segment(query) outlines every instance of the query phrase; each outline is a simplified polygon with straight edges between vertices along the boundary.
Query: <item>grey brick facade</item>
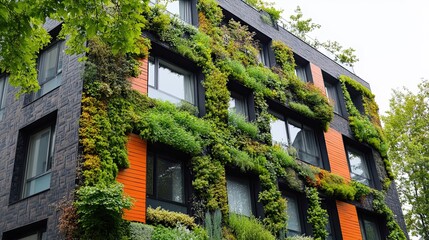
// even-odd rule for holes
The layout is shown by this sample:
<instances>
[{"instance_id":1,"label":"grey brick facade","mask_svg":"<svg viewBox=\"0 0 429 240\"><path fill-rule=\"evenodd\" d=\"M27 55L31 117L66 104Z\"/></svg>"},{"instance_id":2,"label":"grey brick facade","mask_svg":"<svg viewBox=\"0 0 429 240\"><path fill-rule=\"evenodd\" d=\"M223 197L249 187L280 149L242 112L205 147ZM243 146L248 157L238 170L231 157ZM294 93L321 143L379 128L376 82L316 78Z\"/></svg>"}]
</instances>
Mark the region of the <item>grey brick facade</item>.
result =
<instances>
[{"instance_id":1,"label":"grey brick facade","mask_svg":"<svg viewBox=\"0 0 429 240\"><path fill-rule=\"evenodd\" d=\"M28 104L23 104L26 97L22 95L18 100L15 96L18 90L8 85L4 118L0 122L0 223L0 237L5 232L47 219L47 239L60 239L57 227L59 214L56 208L57 203L75 189L75 183L78 153L78 138L79 118L81 110L81 101L82 83L81 76L83 68L83 64L77 61L78 57L66 55L63 62L62 82L61 86ZM56 135L53 158L50 189L18 201L11 201L11 197L20 190L15 189L13 175L15 163L20 154L25 154L26 149L19 148L18 137L20 130L55 111L57 112L55 121ZM48 21L45 26L49 30L59 25L54 21Z\"/></svg>"}]
</instances>

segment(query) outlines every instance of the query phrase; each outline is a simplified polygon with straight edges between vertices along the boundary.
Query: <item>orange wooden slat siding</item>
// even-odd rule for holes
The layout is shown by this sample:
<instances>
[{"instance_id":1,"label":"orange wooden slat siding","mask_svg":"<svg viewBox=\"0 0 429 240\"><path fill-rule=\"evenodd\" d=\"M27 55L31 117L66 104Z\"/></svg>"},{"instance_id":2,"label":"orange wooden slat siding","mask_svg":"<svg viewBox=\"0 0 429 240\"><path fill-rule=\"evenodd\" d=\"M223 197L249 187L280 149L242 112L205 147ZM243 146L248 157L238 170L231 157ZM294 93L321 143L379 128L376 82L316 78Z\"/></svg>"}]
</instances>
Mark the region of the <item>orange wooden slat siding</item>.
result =
<instances>
[{"instance_id":1,"label":"orange wooden slat siding","mask_svg":"<svg viewBox=\"0 0 429 240\"><path fill-rule=\"evenodd\" d=\"M340 225L342 233L343 240L362 240L362 236L360 230L359 222L356 208L354 205L350 204L340 201L337 200L336 202L338 213Z\"/></svg>"},{"instance_id":2,"label":"orange wooden slat siding","mask_svg":"<svg viewBox=\"0 0 429 240\"><path fill-rule=\"evenodd\" d=\"M140 72L139 76L130 79L133 90L134 89L138 91L143 94L147 94L148 92L148 60L146 57L145 59L141 59L139 60L140 64L139 68Z\"/></svg>"},{"instance_id":3,"label":"orange wooden slat siding","mask_svg":"<svg viewBox=\"0 0 429 240\"><path fill-rule=\"evenodd\" d=\"M332 173L337 174L345 178L346 180L350 180L350 173L347 158L343 141L342 134L334 129L329 128L328 132L324 133L330 167Z\"/></svg>"},{"instance_id":4,"label":"orange wooden slat siding","mask_svg":"<svg viewBox=\"0 0 429 240\"><path fill-rule=\"evenodd\" d=\"M323 94L327 94L325 92L325 87L322 73L321 69L317 66L311 63L310 64L310 68L313 82L314 86L315 86L319 89L320 89Z\"/></svg>"},{"instance_id":5,"label":"orange wooden slat siding","mask_svg":"<svg viewBox=\"0 0 429 240\"><path fill-rule=\"evenodd\" d=\"M141 139L138 135L134 134L130 134L128 138L127 147L128 155L128 159L130 164L129 168L119 171L117 178L117 181L124 185L124 193L134 199L134 204L130 210L125 210L124 215L124 219L131 221L145 222L146 214L146 167L147 145L146 141Z\"/></svg>"}]
</instances>

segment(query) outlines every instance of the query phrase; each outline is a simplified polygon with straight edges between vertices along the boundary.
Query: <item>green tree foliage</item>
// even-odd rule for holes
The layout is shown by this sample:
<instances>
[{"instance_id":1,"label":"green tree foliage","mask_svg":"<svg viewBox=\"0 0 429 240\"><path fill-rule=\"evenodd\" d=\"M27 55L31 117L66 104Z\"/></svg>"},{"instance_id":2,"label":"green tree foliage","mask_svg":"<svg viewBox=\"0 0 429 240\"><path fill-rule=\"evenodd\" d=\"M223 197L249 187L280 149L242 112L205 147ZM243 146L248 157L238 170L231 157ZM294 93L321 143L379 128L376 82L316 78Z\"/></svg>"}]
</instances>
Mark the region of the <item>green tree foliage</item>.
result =
<instances>
[{"instance_id":1,"label":"green tree foliage","mask_svg":"<svg viewBox=\"0 0 429 240\"><path fill-rule=\"evenodd\" d=\"M47 17L62 22L60 37L67 38L67 54L79 54L89 51L86 42L96 36L111 46L114 53L129 53L142 54L146 52L146 43L141 36L142 30L146 26L146 21L142 14L148 7L148 0L96 0L92 1L84 0L77 1L73 0L58 1L54 0L33 0L7 1L1 0L0 5L0 71L10 74L9 81L11 85L20 88L20 94L38 90L36 62L39 51L49 43L51 37L43 26Z\"/></svg>"},{"instance_id":2,"label":"green tree foliage","mask_svg":"<svg viewBox=\"0 0 429 240\"><path fill-rule=\"evenodd\" d=\"M321 28L321 25L313 22L314 21L310 18L305 19L301 9L298 5L295 11L295 15L291 15L288 20L284 26L286 28L295 35L312 46L316 48L322 47L334 55L334 60L351 67L359 60L355 54L355 49L349 48L344 49L342 45L336 41L331 41L329 40L322 42L317 39L313 39L307 36L309 33Z\"/></svg>"},{"instance_id":3,"label":"green tree foliage","mask_svg":"<svg viewBox=\"0 0 429 240\"><path fill-rule=\"evenodd\" d=\"M393 169L397 176L398 188L402 202L406 206L412 206L407 209L405 216L407 227L414 236L420 235L424 239L429 239L429 201L429 127L429 82L426 80L419 84L419 92L413 93L407 89L399 90L394 91L390 103L390 109L384 117L386 136L390 142L389 157L393 164Z\"/></svg>"}]
</instances>

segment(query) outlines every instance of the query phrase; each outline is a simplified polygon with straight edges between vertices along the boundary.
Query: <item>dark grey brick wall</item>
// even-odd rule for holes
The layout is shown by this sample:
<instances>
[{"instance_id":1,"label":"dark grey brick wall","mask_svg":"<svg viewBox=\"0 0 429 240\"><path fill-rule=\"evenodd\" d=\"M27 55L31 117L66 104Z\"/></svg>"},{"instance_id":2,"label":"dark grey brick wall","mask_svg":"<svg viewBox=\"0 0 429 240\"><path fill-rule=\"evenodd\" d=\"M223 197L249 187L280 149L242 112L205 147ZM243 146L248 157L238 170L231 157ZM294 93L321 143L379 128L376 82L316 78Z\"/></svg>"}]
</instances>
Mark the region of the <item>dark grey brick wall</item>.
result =
<instances>
[{"instance_id":1,"label":"dark grey brick wall","mask_svg":"<svg viewBox=\"0 0 429 240\"><path fill-rule=\"evenodd\" d=\"M18 91L9 85L6 100L6 109L3 120L0 120L0 237L4 232L42 220L47 219L47 229L48 239L60 239L57 228L59 213L56 209L56 205L63 197L67 197L75 187L75 182L78 153L78 135L79 119L81 108L81 101L82 83L81 76L83 68L83 64L77 61L77 56L65 56L63 64L62 81L61 86L25 106L23 96L16 100L15 95ZM56 136L54 150L50 190L32 196L14 203L10 203L10 193L17 189L11 189L14 166L16 160L15 153L21 154L21 150L17 149L18 134L20 129L57 110L56 127ZM49 20L45 26L50 30L56 27L59 23Z\"/></svg>"}]
</instances>

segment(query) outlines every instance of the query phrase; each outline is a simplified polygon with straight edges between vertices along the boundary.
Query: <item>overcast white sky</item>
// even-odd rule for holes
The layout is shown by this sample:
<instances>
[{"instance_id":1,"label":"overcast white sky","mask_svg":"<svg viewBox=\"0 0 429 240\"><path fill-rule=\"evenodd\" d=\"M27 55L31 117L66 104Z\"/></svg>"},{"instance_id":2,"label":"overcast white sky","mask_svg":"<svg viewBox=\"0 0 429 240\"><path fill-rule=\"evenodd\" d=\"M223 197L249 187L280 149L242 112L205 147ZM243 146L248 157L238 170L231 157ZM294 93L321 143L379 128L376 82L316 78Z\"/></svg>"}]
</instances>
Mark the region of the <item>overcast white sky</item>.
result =
<instances>
[{"instance_id":1,"label":"overcast white sky","mask_svg":"<svg viewBox=\"0 0 429 240\"><path fill-rule=\"evenodd\" d=\"M389 109L389 101L393 89L405 87L415 91L422 78L429 79L429 1L425 0L331 0L271 0L279 8L284 9L283 17L286 18L295 12L296 6L300 6L305 18L312 18L314 22L323 26L312 34L320 40L335 40L345 47L353 47L360 61L354 67L355 73L369 83L379 105L381 115Z\"/></svg>"}]
</instances>

